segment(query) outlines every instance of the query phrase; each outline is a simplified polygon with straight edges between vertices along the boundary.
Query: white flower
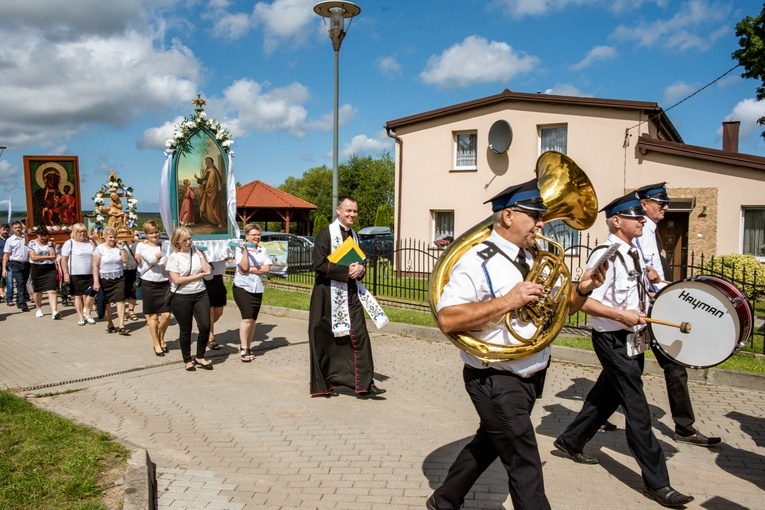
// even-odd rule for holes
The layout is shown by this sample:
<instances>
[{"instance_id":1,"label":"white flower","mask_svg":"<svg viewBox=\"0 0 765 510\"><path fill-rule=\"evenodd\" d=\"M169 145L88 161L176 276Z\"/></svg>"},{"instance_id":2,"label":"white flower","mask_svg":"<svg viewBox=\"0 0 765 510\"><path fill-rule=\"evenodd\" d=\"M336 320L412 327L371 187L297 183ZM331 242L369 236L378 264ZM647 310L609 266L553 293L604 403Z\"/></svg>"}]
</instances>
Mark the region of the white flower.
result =
<instances>
[{"instance_id":1,"label":"white flower","mask_svg":"<svg viewBox=\"0 0 765 510\"><path fill-rule=\"evenodd\" d=\"M222 142L221 144L223 147L227 147L227 148L231 146L234 142L234 141L229 139Z\"/></svg>"},{"instance_id":2,"label":"white flower","mask_svg":"<svg viewBox=\"0 0 765 510\"><path fill-rule=\"evenodd\" d=\"M173 133L173 137L177 140L182 138L183 136L182 132L178 131L176 131Z\"/></svg>"},{"instance_id":3,"label":"white flower","mask_svg":"<svg viewBox=\"0 0 765 510\"><path fill-rule=\"evenodd\" d=\"M211 119L207 121L207 125L211 127L214 126L214 121Z\"/></svg>"},{"instance_id":4,"label":"white flower","mask_svg":"<svg viewBox=\"0 0 765 510\"><path fill-rule=\"evenodd\" d=\"M190 129L195 127L195 123L191 121L186 121L184 124L185 127Z\"/></svg>"},{"instance_id":5,"label":"white flower","mask_svg":"<svg viewBox=\"0 0 765 510\"><path fill-rule=\"evenodd\" d=\"M96 221L98 222L102 222L104 221L104 217L100 215L97 215L96 217Z\"/></svg>"},{"instance_id":6,"label":"white flower","mask_svg":"<svg viewBox=\"0 0 765 510\"><path fill-rule=\"evenodd\" d=\"M175 144L175 141L172 139L167 139L165 142L165 146L168 148L173 148Z\"/></svg>"},{"instance_id":7,"label":"white flower","mask_svg":"<svg viewBox=\"0 0 765 510\"><path fill-rule=\"evenodd\" d=\"M200 116L198 117L205 118L207 116L206 112L202 111L200 111L198 115Z\"/></svg>"}]
</instances>

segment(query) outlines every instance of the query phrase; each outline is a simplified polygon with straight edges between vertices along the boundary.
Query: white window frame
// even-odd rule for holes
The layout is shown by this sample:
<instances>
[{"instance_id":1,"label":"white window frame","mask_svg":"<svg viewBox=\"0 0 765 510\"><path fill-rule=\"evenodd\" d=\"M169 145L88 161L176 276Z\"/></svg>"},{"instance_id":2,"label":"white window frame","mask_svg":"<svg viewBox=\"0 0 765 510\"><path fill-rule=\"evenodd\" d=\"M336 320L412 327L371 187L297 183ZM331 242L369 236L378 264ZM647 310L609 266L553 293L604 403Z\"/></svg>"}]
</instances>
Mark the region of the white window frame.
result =
<instances>
[{"instance_id":1,"label":"white window frame","mask_svg":"<svg viewBox=\"0 0 765 510\"><path fill-rule=\"evenodd\" d=\"M478 137L477 130L467 130L463 131L457 131L453 132L453 169L459 171L473 171L477 170L478 150ZM460 144L459 141L461 136L473 136L475 140L475 150L473 165L458 164L460 152L459 149Z\"/></svg>"},{"instance_id":2,"label":"white window frame","mask_svg":"<svg viewBox=\"0 0 765 510\"><path fill-rule=\"evenodd\" d=\"M567 150L568 134L568 124L560 124L542 125L538 126L539 155L548 150L556 150L566 155ZM570 255L578 255L579 249L575 243L572 247L571 243L577 241L579 232L570 227L561 220L555 220L550 223L548 228L556 233L557 241L564 246L566 253ZM544 134L545 130L554 130L565 129L565 146L552 147L548 145L543 144Z\"/></svg>"},{"instance_id":3,"label":"white window frame","mask_svg":"<svg viewBox=\"0 0 765 510\"><path fill-rule=\"evenodd\" d=\"M453 239L455 238L454 229L454 223L455 217L454 210L431 210L432 228L432 241L434 242L450 234ZM451 215L451 233L449 233L445 230L443 231L439 231L439 215L443 215Z\"/></svg>"},{"instance_id":4,"label":"white window frame","mask_svg":"<svg viewBox=\"0 0 765 510\"><path fill-rule=\"evenodd\" d=\"M540 156L544 152L548 150L556 150L561 153L566 154L567 152L568 138L568 124L553 124L549 125L542 125L538 126L538 130L539 152ZM557 130L560 129L565 129L566 135L565 146L559 146L555 147L543 145L543 136L544 131L553 130Z\"/></svg>"},{"instance_id":5,"label":"white window frame","mask_svg":"<svg viewBox=\"0 0 765 510\"><path fill-rule=\"evenodd\" d=\"M760 262L765 262L765 206L748 206L742 207L741 214L741 241L740 252L745 255L750 254L756 257ZM757 250L746 249L747 241L746 236L747 228L746 222L747 212L754 212L759 211L763 216L762 220L763 222L762 233L760 234L761 238L760 248Z\"/></svg>"}]
</instances>

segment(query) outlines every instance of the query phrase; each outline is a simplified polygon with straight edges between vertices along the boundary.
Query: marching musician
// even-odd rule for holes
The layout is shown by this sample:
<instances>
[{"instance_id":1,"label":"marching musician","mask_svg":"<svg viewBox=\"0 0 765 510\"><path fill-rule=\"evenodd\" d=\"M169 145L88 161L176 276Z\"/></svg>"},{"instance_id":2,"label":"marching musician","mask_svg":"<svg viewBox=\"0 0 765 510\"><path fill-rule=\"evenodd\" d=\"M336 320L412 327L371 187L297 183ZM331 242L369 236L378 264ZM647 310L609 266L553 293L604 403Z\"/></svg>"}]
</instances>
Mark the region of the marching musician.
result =
<instances>
[{"instance_id":1,"label":"marching musician","mask_svg":"<svg viewBox=\"0 0 765 510\"><path fill-rule=\"evenodd\" d=\"M499 457L508 472L510 494L515 508L534 509L549 509L550 505L545 494L540 457L530 416L535 401L541 394L550 357L550 346L520 359L492 363L488 368L482 361L463 351L461 357L464 362L463 377L467 391L480 418L480 425L472 441L464 447L452 465L444 482L427 501L426 505L429 510L460 509L465 496L482 473ZM507 330L503 318L505 314L539 298L543 291L543 285L523 280L534 262L535 233L545 225L541 215L547 211L535 180L509 187L491 199L493 215L493 230L488 239L470 249L454 266L437 307L439 327L443 333L468 332L486 342L503 345L521 344ZM572 306L576 310L586 301L585 296L602 283L605 273L603 269L592 276L587 272L571 294Z\"/></svg>"},{"instance_id":2,"label":"marching musician","mask_svg":"<svg viewBox=\"0 0 765 510\"><path fill-rule=\"evenodd\" d=\"M642 252L644 261L649 270L648 277L651 283L651 292L657 292L666 286L671 277L670 268L663 249L663 245L656 225L664 219L665 213L669 206L670 201L664 182L642 186L637 191L646 219L643 236L635 241ZM686 368L670 359L652 343L652 350L664 373L671 413L675 426L674 441L681 443L702 446L716 445L722 441L720 437L708 437L694 429L695 417L687 383L688 377Z\"/></svg>"},{"instance_id":3,"label":"marching musician","mask_svg":"<svg viewBox=\"0 0 765 510\"><path fill-rule=\"evenodd\" d=\"M594 350L602 366L602 370L595 384L587 396L580 412L554 443L555 447L570 456L575 462L583 464L597 464L599 460L583 453L583 448L620 404L626 419L625 430L630 451L641 469L645 495L666 507L680 507L692 501L693 497L682 494L671 487L664 454L652 430L650 412L642 384L645 340L642 334L645 330L645 313L647 309L647 281L641 254L633 241L642 235L645 222L645 214L636 193L632 192L611 202L604 209L609 229L607 245L617 244L618 248L602 286L592 292L582 307L582 311L592 315L592 338ZM596 247L588 260L588 267L592 267L604 253L603 247Z\"/></svg>"}]
</instances>

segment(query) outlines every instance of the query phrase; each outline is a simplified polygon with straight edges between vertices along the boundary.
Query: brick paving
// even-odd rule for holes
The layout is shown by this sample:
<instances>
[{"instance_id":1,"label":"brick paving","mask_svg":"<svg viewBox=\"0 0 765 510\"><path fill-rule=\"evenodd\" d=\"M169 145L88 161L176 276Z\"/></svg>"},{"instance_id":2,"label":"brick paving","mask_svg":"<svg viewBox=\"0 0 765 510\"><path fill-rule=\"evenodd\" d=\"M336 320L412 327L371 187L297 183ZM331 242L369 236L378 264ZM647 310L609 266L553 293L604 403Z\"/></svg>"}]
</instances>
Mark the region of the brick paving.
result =
<instances>
[{"instance_id":1,"label":"brick paving","mask_svg":"<svg viewBox=\"0 0 765 510\"><path fill-rule=\"evenodd\" d=\"M5 356L0 357L0 387L25 396L38 405L147 449L157 469L158 509L196 508L250 510L303 509L403 510L424 508L425 500L442 481L455 455L477 428L477 417L461 383L461 366L456 348L444 341L423 340L396 334L396 327L372 333L378 382L389 391L380 400L361 400L347 393L330 399L308 397L308 351L305 313L266 308L255 333L256 360L247 364L238 360L238 311L229 305L215 330L224 349L210 354L216 370L185 373L176 340L168 341L171 351L165 358L155 357L143 320L129 323L133 336L106 335L104 323L78 328L73 309L65 308L62 322L2 306L0 320ZM690 385L700 428L705 434L722 436L725 444L710 449L674 444L663 380L646 374L644 380L658 438L666 454L673 486L696 497L688 509L765 509L765 401L761 392L721 386ZM619 431L597 434L586 450L601 460L600 466L579 466L557 452L551 443L575 415L598 374L598 368L556 360L550 370L543 398L538 401L533 417L544 465L546 489L553 508L568 509L661 508L642 495L642 481L624 440L622 415L613 416ZM511 508L505 474L497 461L474 486L465 503L466 510ZM173 324L167 337L172 339L178 330Z\"/></svg>"}]
</instances>

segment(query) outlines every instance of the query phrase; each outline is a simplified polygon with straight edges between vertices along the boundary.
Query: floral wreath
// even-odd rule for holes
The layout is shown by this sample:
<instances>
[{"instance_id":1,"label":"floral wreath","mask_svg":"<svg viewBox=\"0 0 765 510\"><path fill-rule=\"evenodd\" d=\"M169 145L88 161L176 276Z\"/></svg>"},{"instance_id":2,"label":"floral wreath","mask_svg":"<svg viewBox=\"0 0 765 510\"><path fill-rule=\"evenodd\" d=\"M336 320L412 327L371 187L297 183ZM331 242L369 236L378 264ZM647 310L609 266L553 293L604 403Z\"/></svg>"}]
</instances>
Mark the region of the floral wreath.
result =
<instances>
[{"instance_id":1,"label":"floral wreath","mask_svg":"<svg viewBox=\"0 0 765 510\"><path fill-rule=\"evenodd\" d=\"M174 126L173 137L166 140L165 145L168 149L177 149L180 144L183 151L186 140L188 140L192 133L198 129L206 129L214 134L217 141L227 153L234 142L228 129L222 127L220 123L213 119L207 119L207 115L204 111L203 107L206 103L198 93L198 98L191 102L196 105L195 111L191 118L184 118L180 123Z\"/></svg>"},{"instance_id":2,"label":"floral wreath","mask_svg":"<svg viewBox=\"0 0 765 510\"><path fill-rule=\"evenodd\" d=\"M133 195L133 187L125 187L121 179L115 173L111 173L109 179L92 198L94 202L94 211L96 215L95 229L99 232L103 231L105 218L99 211L104 202L103 195L109 196L113 190L116 192L122 191L127 203L128 209L127 211L128 219L126 223L127 227L132 228L137 224L136 206L137 202Z\"/></svg>"},{"instance_id":3,"label":"floral wreath","mask_svg":"<svg viewBox=\"0 0 765 510\"><path fill-rule=\"evenodd\" d=\"M71 225L54 225L52 226L46 226L49 235L60 233L71 233L72 230ZM39 226L35 226L30 228L26 228L24 231L25 234L37 234Z\"/></svg>"}]
</instances>

